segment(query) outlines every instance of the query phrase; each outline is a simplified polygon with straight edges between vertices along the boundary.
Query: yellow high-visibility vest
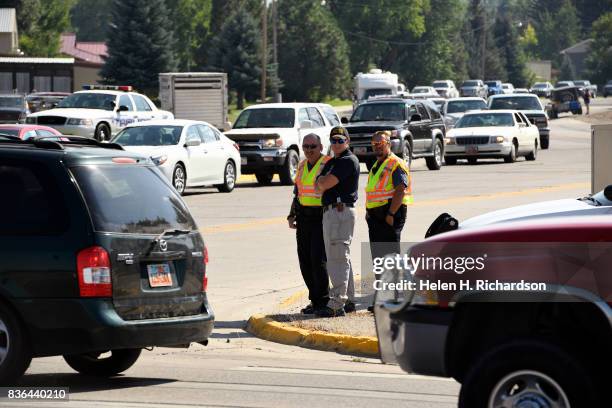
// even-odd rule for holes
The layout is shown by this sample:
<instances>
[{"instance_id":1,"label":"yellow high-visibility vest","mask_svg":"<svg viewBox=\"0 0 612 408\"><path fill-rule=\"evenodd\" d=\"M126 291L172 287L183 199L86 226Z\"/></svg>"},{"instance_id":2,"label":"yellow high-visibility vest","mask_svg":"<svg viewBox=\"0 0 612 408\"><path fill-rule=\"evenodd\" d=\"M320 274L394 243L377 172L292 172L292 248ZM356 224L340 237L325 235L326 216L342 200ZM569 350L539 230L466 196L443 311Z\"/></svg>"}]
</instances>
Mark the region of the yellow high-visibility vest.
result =
<instances>
[{"instance_id":1,"label":"yellow high-visibility vest","mask_svg":"<svg viewBox=\"0 0 612 408\"><path fill-rule=\"evenodd\" d=\"M368 177L368 182L366 188L366 208L370 209L383 206L389 202L393 197L395 190L393 185L392 174L399 166L407 173L408 185L405 190L406 193L403 199L402 203L407 205L413 203L411 184L411 177L410 170L402 159L391 153L383 163L381 163L374 174L371 168Z\"/></svg>"},{"instance_id":2,"label":"yellow high-visibility vest","mask_svg":"<svg viewBox=\"0 0 612 408\"><path fill-rule=\"evenodd\" d=\"M300 162L296 176L295 181L298 191L298 200L302 206L322 206L321 198L322 194L315 191L315 182L316 178L320 173L325 163L330 160L329 156L322 155L309 172L306 158Z\"/></svg>"}]
</instances>

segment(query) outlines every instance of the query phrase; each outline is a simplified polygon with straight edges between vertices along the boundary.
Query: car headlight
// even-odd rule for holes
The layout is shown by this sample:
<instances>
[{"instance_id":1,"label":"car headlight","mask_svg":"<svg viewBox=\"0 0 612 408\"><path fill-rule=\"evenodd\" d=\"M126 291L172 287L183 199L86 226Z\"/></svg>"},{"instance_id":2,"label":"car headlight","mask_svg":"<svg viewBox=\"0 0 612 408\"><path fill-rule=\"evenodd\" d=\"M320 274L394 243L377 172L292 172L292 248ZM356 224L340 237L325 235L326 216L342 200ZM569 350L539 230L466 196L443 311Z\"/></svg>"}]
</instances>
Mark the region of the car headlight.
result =
<instances>
[{"instance_id":1,"label":"car headlight","mask_svg":"<svg viewBox=\"0 0 612 408\"><path fill-rule=\"evenodd\" d=\"M151 158L154 163L159 166L159 165L163 165L168 159L168 156L166 155L162 155L158 156L152 156Z\"/></svg>"},{"instance_id":2,"label":"car headlight","mask_svg":"<svg viewBox=\"0 0 612 408\"><path fill-rule=\"evenodd\" d=\"M502 136L495 136L491 138L493 143L499 143L497 144L504 143L506 140L506 138Z\"/></svg>"},{"instance_id":3,"label":"car headlight","mask_svg":"<svg viewBox=\"0 0 612 408\"><path fill-rule=\"evenodd\" d=\"M93 124L92 120L90 119L85 119L69 118L66 123L67 125L82 126L92 126Z\"/></svg>"},{"instance_id":4,"label":"car headlight","mask_svg":"<svg viewBox=\"0 0 612 408\"><path fill-rule=\"evenodd\" d=\"M399 138L401 133L400 130L392 130L391 133L391 138Z\"/></svg>"},{"instance_id":5,"label":"car headlight","mask_svg":"<svg viewBox=\"0 0 612 408\"><path fill-rule=\"evenodd\" d=\"M455 137L445 137L445 144L448 145L454 145L456 144L456 140Z\"/></svg>"},{"instance_id":6,"label":"car headlight","mask_svg":"<svg viewBox=\"0 0 612 408\"><path fill-rule=\"evenodd\" d=\"M37 122L37 118L35 117L27 117L25 121L25 123L30 124L36 124Z\"/></svg>"},{"instance_id":7,"label":"car headlight","mask_svg":"<svg viewBox=\"0 0 612 408\"><path fill-rule=\"evenodd\" d=\"M262 144L264 148L270 148L279 147L283 145L283 142L281 138L275 139L272 138L268 139L264 139Z\"/></svg>"}]
</instances>

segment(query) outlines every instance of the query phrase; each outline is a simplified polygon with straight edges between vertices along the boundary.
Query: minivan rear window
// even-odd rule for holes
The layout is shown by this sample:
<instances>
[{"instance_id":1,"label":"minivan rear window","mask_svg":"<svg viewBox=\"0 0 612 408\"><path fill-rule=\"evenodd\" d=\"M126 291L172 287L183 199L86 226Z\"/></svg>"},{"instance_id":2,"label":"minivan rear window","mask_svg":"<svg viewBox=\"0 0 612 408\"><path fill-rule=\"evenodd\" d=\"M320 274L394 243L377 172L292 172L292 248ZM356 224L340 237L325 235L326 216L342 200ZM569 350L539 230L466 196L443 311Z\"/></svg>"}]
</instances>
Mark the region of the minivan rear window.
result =
<instances>
[{"instance_id":1,"label":"minivan rear window","mask_svg":"<svg viewBox=\"0 0 612 408\"><path fill-rule=\"evenodd\" d=\"M95 166L78 166L71 169L83 193L86 202L89 208L95 230L102 232L152 234L159 234L169 229L195 230L196 225L187 208L176 191L166 182L162 179L162 175L152 167L123 165L99 165Z\"/></svg>"}]
</instances>

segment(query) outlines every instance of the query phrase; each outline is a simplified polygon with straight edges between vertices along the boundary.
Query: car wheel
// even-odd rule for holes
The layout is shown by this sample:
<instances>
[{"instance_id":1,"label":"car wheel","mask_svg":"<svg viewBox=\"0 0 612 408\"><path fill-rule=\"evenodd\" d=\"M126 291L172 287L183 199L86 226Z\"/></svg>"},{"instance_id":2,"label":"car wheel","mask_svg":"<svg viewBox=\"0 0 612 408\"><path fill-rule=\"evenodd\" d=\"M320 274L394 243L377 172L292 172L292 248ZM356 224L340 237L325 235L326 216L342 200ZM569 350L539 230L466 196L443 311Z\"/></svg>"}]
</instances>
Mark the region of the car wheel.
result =
<instances>
[{"instance_id":1,"label":"car wheel","mask_svg":"<svg viewBox=\"0 0 612 408\"><path fill-rule=\"evenodd\" d=\"M426 157L426 163L429 170L438 170L441 168L444 156L443 151L443 147L442 143L440 139L436 138L434 143L433 150L433 157Z\"/></svg>"},{"instance_id":2,"label":"car wheel","mask_svg":"<svg viewBox=\"0 0 612 408\"><path fill-rule=\"evenodd\" d=\"M533 150L528 154L524 158L528 161L535 161L537 157L538 149L538 145L535 141Z\"/></svg>"},{"instance_id":3,"label":"car wheel","mask_svg":"<svg viewBox=\"0 0 612 408\"><path fill-rule=\"evenodd\" d=\"M221 192L230 192L234 189L236 181L236 174L235 165L230 160L226 164L224 171L224 183L215 187Z\"/></svg>"},{"instance_id":4,"label":"car wheel","mask_svg":"<svg viewBox=\"0 0 612 408\"><path fill-rule=\"evenodd\" d=\"M100 123L96 128L94 135L95 139L99 141L103 141L110 140L111 133L110 129L108 125L104 123Z\"/></svg>"},{"instance_id":5,"label":"car wheel","mask_svg":"<svg viewBox=\"0 0 612 408\"><path fill-rule=\"evenodd\" d=\"M0 384L9 385L23 375L29 366L32 358L32 354L25 330L15 315L7 308L0 304Z\"/></svg>"},{"instance_id":6,"label":"car wheel","mask_svg":"<svg viewBox=\"0 0 612 408\"><path fill-rule=\"evenodd\" d=\"M595 391L586 371L570 354L551 344L533 341L513 341L484 354L468 373L463 381L459 398L458 408L523 407L555 407L560 408L601 406L594 400Z\"/></svg>"},{"instance_id":7,"label":"car wheel","mask_svg":"<svg viewBox=\"0 0 612 408\"><path fill-rule=\"evenodd\" d=\"M467 160L470 165L474 165L477 164L478 159L474 157L471 157L467 159Z\"/></svg>"},{"instance_id":8,"label":"car wheel","mask_svg":"<svg viewBox=\"0 0 612 408\"><path fill-rule=\"evenodd\" d=\"M409 142L410 141L405 141L402 148L402 158L405 162L409 169L411 168L412 157L411 146Z\"/></svg>"},{"instance_id":9,"label":"car wheel","mask_svg":"<svg viewBox=\"0 0 612 408\"><path fill-rule=\"evenodd\" d=\"M256 173L255 175L257 180L260 185L270 185L274 175L271 173Z\"/></svg>"},{"instance_id":10,"label":"car wheel","mask_svg":"<svg viewBox=\"0 0 612 408\"><path fill-rule=\"evenodd\" d=\"M445 157L445 165L456 165L457 163L457 158L451 157Z\"/></svg>"},{"instance_id":11,"label":"car wheel","mask_svg":"<svg viewBox=\"0 0 612 408\"><path fill-rule=\"evenodd\" d=\"M111 355L104 357L102 353L89 353L73 355L63 355L64 359L68 365L76 371L82 374L94 376L101 376L106 377L118 374L130 368L137 360L141 353L141 349L123 349L119 350L110 350Z\"/></svg>"},{"instance_id":12,"label":"car wheel","mask_svg":"<svg viewBox=\"0 0 612 408\"><path fill-rule=\"evenodd\" d=\"M542 149L548 149L549 147L549 137L548 135L546 136L540 136L540 145Z\"/></svg>"},{"instance_id":13,"label":"car wheel","mask_svg":"<svg viewBox=\"0 0 612 408\"><path fill-rule=\"evenodd\" d=\"M186 187L186 175L184 167L181 164L177 164L173 171L172 184L176 190L180 195L183 195Z\"/></svg>"},{"instance_id":14,"label":"car wheel","mask_svg":"<svg viewBox=\"0 0 612 408\"><path fill-rule=\"evenodd\" d=\"M511 150L509 154L505 157L504 158L504 162L509 163L514 163L516 160L516 150L517 152L516 144L513 142L511 146Z\"/></svg>"},{"instance_id":15,"label":"car wheel","mask_svg":"<svg viewBox=\"0 0 612 408\"><path fill-rule=\"evenodd\" d=\"M297 153L293 150L288 150L285 162L279 174L281 184L286 185L293 185L295 177L296 176L299 163L299 158Z\"/></svg>"}]
</instances>

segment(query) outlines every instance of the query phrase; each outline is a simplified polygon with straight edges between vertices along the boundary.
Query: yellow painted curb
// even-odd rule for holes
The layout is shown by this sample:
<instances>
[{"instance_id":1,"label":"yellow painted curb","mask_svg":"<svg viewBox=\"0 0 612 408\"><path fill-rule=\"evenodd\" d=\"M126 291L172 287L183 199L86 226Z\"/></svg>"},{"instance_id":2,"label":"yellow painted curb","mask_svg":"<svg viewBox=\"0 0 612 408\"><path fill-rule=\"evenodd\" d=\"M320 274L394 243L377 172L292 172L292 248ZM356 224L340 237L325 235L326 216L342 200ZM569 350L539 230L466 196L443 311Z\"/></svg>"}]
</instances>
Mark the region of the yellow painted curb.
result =
<instances>
[{"instance_id":1,"label":"yellow painted curb","mask_svg":"<svg viewBox=\"0 0 612 408\"><path fill-rule=\"evenodd\" d=\"M313 348L326 351L335 351L350 354L357 354L372 357L378 357L379 355L377 338L366 336L352 336L340 334L306 330L278 322L260 314L255 314L248 319L246 331L260 338L284 344Z\"/></svg>"}]
</instances>

